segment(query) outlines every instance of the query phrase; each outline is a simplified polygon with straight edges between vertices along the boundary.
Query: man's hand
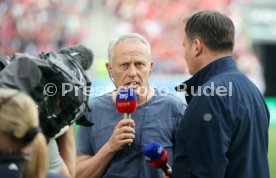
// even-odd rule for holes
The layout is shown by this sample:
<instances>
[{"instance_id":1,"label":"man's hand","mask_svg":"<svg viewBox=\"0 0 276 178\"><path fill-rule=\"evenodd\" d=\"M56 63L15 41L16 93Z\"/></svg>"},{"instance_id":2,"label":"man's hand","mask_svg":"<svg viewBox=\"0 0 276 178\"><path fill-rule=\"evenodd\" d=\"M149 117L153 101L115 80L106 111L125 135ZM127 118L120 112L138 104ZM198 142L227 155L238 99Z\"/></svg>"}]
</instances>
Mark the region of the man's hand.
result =
<instances>
[{"instance_id":1,"label":"man's hand","mask_svg":"<svg viewBox=\"0 0 276 178\"><path fill-rule=\"evenodd\" d=\"M107 144L108 144L109 148L115 152L123 148L123 146L127 144L132 143L134 138L135 138L135 125L134 120L130 119L123 119L118 123L114 129L112 134Z\"/></svg>"},{"instance_id":2,"label":"man's hand","mask_svg":"<svg viewBox=\"0 0 276 178\"><path fill-rule=\"evenodd\" d=\"M166 175L165 173L163 173L163 178L170 178L172 174L172 169L169 169L167 170L168 175ZM168 175L170 175L168 176Z\"/></svg>"},{"instance_id":3,"label":"man's hand","mask_svg":"<svg viewBox=\"0 0 276 178\"><path fill-rule=\"evenodd\" d=\"M135 136L135 129L134 131L135 125L134 120L130 119L124 119L117 123L117 124L114 128L113 132L109 139L103 146L96 154L92 156L84 155L80 155L78 156L77 173L77 177L81 178L94 177L102 177L107 167L118 150L122 149L124 145L131 143L132 143Z\"/></svg>"}]
</instances>

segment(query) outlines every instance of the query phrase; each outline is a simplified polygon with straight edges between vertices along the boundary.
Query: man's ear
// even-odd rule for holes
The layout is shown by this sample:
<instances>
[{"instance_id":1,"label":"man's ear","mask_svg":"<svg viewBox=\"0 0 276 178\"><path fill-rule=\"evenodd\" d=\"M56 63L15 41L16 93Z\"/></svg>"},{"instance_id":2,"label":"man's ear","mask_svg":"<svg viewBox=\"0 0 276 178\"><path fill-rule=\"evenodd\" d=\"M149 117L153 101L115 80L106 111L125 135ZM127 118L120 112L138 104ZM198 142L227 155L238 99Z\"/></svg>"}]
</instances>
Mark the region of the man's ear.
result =
<instances>
[{"instance_id":1,"label":"man's ear","mask_svg":"<svg viewBox=\"0 0 276 178\"><path fill-rule=\"evenodd\" d=\"M150 60L150 74L151 74L154 64L153 60Z\"/></svg>"},{"instance_id":2,"label":"man's ear","mask_svg":"<svg viewBox=\"0 0 276 178\"><path fill-rule=\"evenodd\" d=\"M203 48L202 44L203 45L202 41L198 40L200 39L195 39L194 42L193 46L194 44L193 48L195 57L196 57L202 53Z\"/></svg>"},{"instance_id":3,"label":"man's ear","mask_svg":"<svg viewBox=\"0 0 276 178\"><path fill-rule=\"evenodd\" d=\"M112 69L110 63L106 63L105 65L110 78L113 78L112 71Z\"/></svg>"}]
</instances>

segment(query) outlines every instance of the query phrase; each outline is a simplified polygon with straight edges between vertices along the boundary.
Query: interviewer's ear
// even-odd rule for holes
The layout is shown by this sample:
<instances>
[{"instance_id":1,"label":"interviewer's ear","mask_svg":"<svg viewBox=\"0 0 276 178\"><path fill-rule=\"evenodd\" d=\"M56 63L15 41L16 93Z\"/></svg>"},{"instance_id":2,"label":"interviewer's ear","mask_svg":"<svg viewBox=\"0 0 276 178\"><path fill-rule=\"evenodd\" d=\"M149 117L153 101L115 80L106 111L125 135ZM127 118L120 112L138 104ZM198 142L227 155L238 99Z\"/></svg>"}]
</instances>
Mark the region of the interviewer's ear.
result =
<instances>
[{"instance_id":1,"label":"interviewer's ear","mask_svg":"<svg viewBox=\"0 0 276 178\"><path fill-rule=\"evenodd\" d=\"M203 46L201 45L203 45L202 41L198 40L200 39L195 39L194 42L193 46L194 44L194 54L196 58L200 53L201 55L202 51Z\"/></svg>"},{"instance_id":2,"label":"interviewer's ear","mask_svg":"<svg viewBox=\"0 0 276 178\"><path fill-rule=\"evenodd\" d=\"M153 60L151 60L150 63L150 70L149 74L151 74L154 64Z\"/></svg>"}]
</instances>

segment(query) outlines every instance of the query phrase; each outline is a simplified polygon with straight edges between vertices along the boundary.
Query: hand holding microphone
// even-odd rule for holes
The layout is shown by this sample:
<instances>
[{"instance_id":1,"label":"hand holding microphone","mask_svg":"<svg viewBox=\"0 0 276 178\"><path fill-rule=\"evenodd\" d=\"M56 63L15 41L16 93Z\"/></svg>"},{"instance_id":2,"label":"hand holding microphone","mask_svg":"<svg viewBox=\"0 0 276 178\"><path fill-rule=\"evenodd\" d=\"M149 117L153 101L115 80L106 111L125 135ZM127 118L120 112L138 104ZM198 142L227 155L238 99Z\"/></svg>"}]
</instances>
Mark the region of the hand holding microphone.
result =
<instances>
[{"instance_id":1,"label":"hand holding microphone","mask_svg":"<svg viewBox=\"0 0 276 178\"><path fill-rule=\"evenodd\" d=\"M137 98L136 94L132 88L128 88L126 89L124 88L119 90L117 95L116 98L116 107L119 113L124 113L124 119L131 119L131 113L135 112L136 110L137 102ZM129 147L131 144L132 143L129 143Z\"/></svg>"},{"instance_id":2,"label":"hand holding microphone","mask_svg":"<svg viewBox=\"0 0 276 178\"><path fill-rule=\"evenodd\" d=\"M167 164L168 160L169 159L167 150L160 144L155 142L149 142L144 148L144 153L146 161L148 162L151 167L158 168L158 169L161 168L165 174L165 175L170 177L171 169L169 165Z\"/></svg>"},{"instance_id":3,"label":"hand holding microphone","mask_svg":"<svg viewBox=\"0 0 276 178\"><path fill-rule=\"evenodd\" d=\"M132 112L136 112L137 99L136 95L132 89L122 89L118 91L116 98L115 104L117 109L119 113L124 113L124 119L119 122L115 127L112 134L108 142L109 148L113 151L117 151L123 148L124 145L128 144L130 145L135 137L135 125L134 120L132 120L130 116Z\"/></svg>"},{"instance_id":4,"label":"hand holding microphone","mask_svg":"<svg viewBox=\"0 0 276 178\"><path fill-rule=\"evenodd\" d=\"M115 152L123 148L123 146L132 142L135 136L135 125L134 120L130 119L123 119L116 125L110 138L108 142L108 144L111 150Z\"/></svg>"}]
</instances>

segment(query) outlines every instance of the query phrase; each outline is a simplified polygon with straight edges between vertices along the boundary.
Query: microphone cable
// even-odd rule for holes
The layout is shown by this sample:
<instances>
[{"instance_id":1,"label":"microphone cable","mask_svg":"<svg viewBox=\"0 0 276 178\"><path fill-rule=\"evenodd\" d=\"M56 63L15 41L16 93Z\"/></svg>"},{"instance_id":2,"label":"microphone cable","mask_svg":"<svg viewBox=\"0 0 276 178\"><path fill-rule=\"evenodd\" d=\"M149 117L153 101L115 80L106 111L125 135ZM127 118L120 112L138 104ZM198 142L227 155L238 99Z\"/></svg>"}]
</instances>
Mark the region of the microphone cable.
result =
<instances>
[{"instance_id":1,"label":"microphone cable","mask_svg":"<svg viewBox=\"0 0 276 178\"><path fill-rule=\"evenodd\" d=\"M142 144L143 134L144 124L146 116L147 109L148 105L148 97L150 90L149 84L147 84L147 90L146 101L144 109L144 113L142 121L141 130L139 137L139 141L138 146L139 150L138 151L138 155L141 154L143 154L143 150L142 148L140 152L140 148ZM138 157L138 175L137 173L138 178L140 178L140 164L143 160L142 161L143 156L139 156L141 157Z\"/></svg>"},{"instance_id":2,"label":"microphone cable","mask_svg":"<svg viewBox=\"0 0 276 178\"><path fill-rule=\"evenodd\" d=\"M140 164L143 160L142 161L143 157L144 156L139 156L141 154L143 155L143 144L142 146L143 133L144 125L147 114L148 101L149 97L149 92L151 92L150 89L149 84L147 84L147 92L145 101L147 101L144 104L142 119L141 127L139 135L137 138L140 139L137 142L137 151L135 148L135 144L131 144L134 146L128 147L128 149L124 149L124 152L127 154L131 152L132 151L137 152L138 157L137 164L137 178L140 178L141 171L141 167ZM155 93L155 88L153 92Z\"/></svg>"}]
</instances>

